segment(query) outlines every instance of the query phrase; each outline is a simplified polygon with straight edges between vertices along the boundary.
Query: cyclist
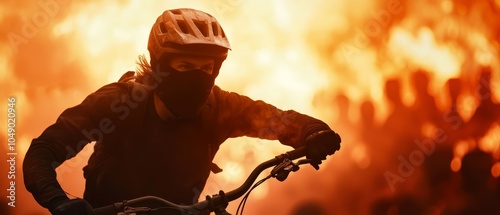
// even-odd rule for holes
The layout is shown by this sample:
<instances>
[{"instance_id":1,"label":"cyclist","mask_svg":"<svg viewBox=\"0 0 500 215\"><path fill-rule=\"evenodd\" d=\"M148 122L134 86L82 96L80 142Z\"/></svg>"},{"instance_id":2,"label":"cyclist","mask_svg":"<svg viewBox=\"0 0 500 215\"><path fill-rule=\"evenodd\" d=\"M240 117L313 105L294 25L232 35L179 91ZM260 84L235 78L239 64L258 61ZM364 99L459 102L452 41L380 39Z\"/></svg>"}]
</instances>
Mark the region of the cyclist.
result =
<instances>
[{"instance_id":1,"label":"cyclist","mask_svg":"<svg viewBox=\"0 0 500 215\"><path fill-rule=\"evenodd\" d=\"M245 96L225 91L213 84L230 48L228 40L222 28L213 16L201 11L183 8L164 11L157 19L152 28L148 43L151 62L140 56L138 72L134 75L126 73L120 81L106 85L91 94L79 105L66 109L54 124L45 129L41 135L33 140L25 158L23 167L25 185L40 205L46 208L53 214L91 214L92 207L99 207L123 200L148 195L158 196L178 204L192 204L197 201L199 193L203 188L210 173L221 171L212 161L220 145L228 138L244 136L275 140L294 148L307 145L307 157L313 160L313 165L317 168L326 157L340 148L340 137L322 121L292 110L284 111L262 101L255 101ZM69 199L56 179L55 168L81 150L83 146L92 141L96 141L93 153L84 169L86 186L83 199Z\"/></svg>"}]
</instances>

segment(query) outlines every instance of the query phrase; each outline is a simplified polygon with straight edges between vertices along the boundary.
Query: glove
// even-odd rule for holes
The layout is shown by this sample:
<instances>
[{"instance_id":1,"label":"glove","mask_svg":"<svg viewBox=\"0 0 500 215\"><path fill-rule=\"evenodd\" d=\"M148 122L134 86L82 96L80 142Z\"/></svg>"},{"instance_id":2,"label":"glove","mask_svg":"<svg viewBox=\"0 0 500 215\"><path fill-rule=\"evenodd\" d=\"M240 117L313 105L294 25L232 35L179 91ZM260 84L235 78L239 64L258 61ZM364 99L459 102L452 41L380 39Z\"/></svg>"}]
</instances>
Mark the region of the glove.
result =
<instances>
[{"instance_id":1,"label":"glove","mask_svg":"<svg viewBox=\"0 0 500 215\"><path fill-rule=\"evenodd\" d=\"M93 215L94 213L92 206L87 201L83 199L78 198L76 199L66 199L58 203L54 209L49 211L53 214L51 215Z\"/></svg>"},{"instance_id":2,"label":"glove","mask_svg":"<svg viewBox=\"0 0 500 215\"><path fill-rule=\"evenodd\" d=\"M310 135L306 138L306 143L307 151L306 158L311 160L311 164L317 171L319 168L319 164L321 164L323 159L324 161L327 155L332 155L340 149L341 138L338 134L331 130L325 130L314 133Z\"/></svg>"}]
</instances>

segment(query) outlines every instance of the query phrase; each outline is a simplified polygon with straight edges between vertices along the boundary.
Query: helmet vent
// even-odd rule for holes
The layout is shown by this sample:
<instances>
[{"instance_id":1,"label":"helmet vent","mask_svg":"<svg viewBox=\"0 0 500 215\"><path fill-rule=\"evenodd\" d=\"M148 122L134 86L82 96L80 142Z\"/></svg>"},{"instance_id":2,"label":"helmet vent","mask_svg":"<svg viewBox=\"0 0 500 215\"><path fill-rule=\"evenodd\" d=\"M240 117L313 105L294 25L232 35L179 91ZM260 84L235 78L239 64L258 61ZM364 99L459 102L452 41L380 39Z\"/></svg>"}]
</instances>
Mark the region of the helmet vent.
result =
<instances>
[{"instance_id":1,"label":"helmet vent","mask_svg":"<svg viewBox=\"0 0 500 215\"><path fill-rule=\"evenodd\" d=\"M208 29L209 31L208 26L209 25L207 25L203 22L195 22L197 21L194 22L196 26L202 34L204 37L208 37L209 36Z\"/></svg>"},{"instance_id":2,"label":"helmet vent","mask_svg":"<svg viewBox=\"0 0 500 215\"><path fill-rule=\"evenodd\" d=\"M180 10L176 9L177 10L171 10L171 13L177 15L182 15L182 12Z\"/></svg>"},{"instance_id":3,"label":"helmet vent","mask_svg":"<svg viewBox=\"0 0 500 215\"><path fill-rule=\"evenodd\" d=\"M185 21L177 21L177 23L182 32L186 34L189 34L189 30L187 25Z\"/></svg>"},{"instance_id":4,"label":"helmet vent","mask_svg":"<svg viewBox=\"0 0 500 215\"><path fill-rule=\"evenodd\" d=\"M226 37L224 30L221 28L220 28L222 35L223 38L227 38Z\"/></svg>"},{"instance_id":5,"label":"helmet vent","mask_svg":"<svg viewBox=\"0 0 500 215\"><path fill-rule=\"evenodd\" d=\"M160 29L161 33L167 33L168 31L166 27L165 28L165 23L163 22L159 24Z\"/></svg>"},{"instance_id":6,"label":"helmet vent","mask_svg":"<svg viewBox=\"0 0 500 215\"><path fill-rule=\"evenodd\" d=\"M212 22L211 25L212 25L212 29L214 36L218 36L220 35L218 25L214 22Z\"/></svg>"}]
</instances>

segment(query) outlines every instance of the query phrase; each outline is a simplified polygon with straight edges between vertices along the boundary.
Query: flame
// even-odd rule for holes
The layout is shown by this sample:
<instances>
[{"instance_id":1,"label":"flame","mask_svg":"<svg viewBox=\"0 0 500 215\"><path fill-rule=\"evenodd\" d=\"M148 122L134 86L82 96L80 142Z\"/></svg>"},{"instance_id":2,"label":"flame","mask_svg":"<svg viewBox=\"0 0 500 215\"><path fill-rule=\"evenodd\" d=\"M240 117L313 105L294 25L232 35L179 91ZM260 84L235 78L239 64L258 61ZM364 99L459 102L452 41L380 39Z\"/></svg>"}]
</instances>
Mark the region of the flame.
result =
<instances>
[{"instance_id":1,"label":"flame","mask_svg":"<svg viewBox=\"0 0 500 215\"><path fill-rule=\"evenodd\" d=\"M418 30L417 35L413 37L412 33L404 29L395 27L392 31L391 37L389 44L392 53L391 56L397 56L395 60L409 63L428 71L434 71L437 79L446 79L451 77L458 76L460 64L463 60L463 57L452 48L437 42L433 32L428 28L424 27Z\"/></svg>"},{"instance_id":2,"label":"flame","mask_svg":"<svg viewBox=\"0 0 500 215\"><path fill-rule=\"evenodd\" d=\"M8 37L0 39L0 79L4 90L0 94L1 99L14 96L18 99L19 127L18 154L24 154L32 138L38 136L65 108L78 104L87 95L103 85L117 80L125 71L134 70L137 56L147 53L146 47L149 31L157 16L169 8L193 7L213 14L222 24L233 46L216 82L224 89L247 95L254 99L261 99L283 109L294 109L324 120L334 129L345 130L344 149L323 164L324 171L309 173L320 178L316 185L325 187L325 193L317 193L318 198L329 199L341 198L328 194L327 189L344 174L356 175L352 166L363 169L375 168L376 161L367 147L357 143L359 117L355 110L363 100L370 99L376 108L375 121L380 124L390 114L383 91L385 79L397 77L403 80L403 101L411 105L416 96L407 83L411 72L417 69L425 69L432 77L429 93L440 94L448 78L458 78L464 82L464 91L459 100L459 114L467 122L480 102L474 95L478 67L491 66L493 101L500 102L500 66L498 56L499 45L497 31L499 24L495 19L500 1L471 3L448 0L433 3L390 0L369 2L361 1L295 2L291 4L283 0L267 1L231 1L227 0L205 1L142 1L138 0L73 2L53 0L44 0L37 3L9 2L0 6L2 33ZM289 149L275 142L242 138L229 141L222 147L215 161L228 172L211 176L204 194L213 194L219 189L229 190L239 185L257 164ZM454 171L460 171L460 158L476 146L492 153L499 159L498 123L477 144L467 141L457 143L454 148L454 158L449 167ZM74 195L80 196L83 191L83 181L80 170L89 154L84 152L81 157L76 158L58 170L65 174L61 183ZM288 210L302 199L288 195L282 196L272 190L281 190L277 185L266 185L256 190L255 201L267 201L284 206L283 210ZM345 94L351 103L348 121L339 123L332 97L341 93ZM286 192L310 193L303 185L316 179L303 174L293 174L300 182L291 180ZM15 211L23 214L42 211L24 189L19 195L30 206ZM249 205L249 212L263 210L273 205ZM433 136L428 132L434 125L425 125L426 136ZM448 108L450 102L441 102L440 110ZM6 125L0 124L1 136L5 136ZM26 32L26 23L34 24L31 32ZM491 171L498 178L498 162ZM1 114L6 112L6 107L0 107ZM359 186L365 186L367 182L359 182ZM272 214L284 214L280 211Z\"/></svg>"},{"instance_id":3,"label":"flame","mask_svg":"<svg viewBox=\"0 0 500 215\"><path fill-rule=\"evenodd\" d=\"M456 157L451 161L450 168L451 168L453 172L458 172L461 168L461 158Z\"/></svg>"},{"instance_id":4,"label":"flame","mask_svg":"<svg viewBox=\"0 0 500 215\"><path fill-rule=\"evenodd\" d=\"M489 129L488 133L481 139L480 139L478 143L478 147L482 150L486 152L492 153L496 159L500 159L500 143L499 145L500 139L500 135L499 137L500 131L500 125L497 123Z\"/></svg>"},{"instance_id":5,"label":"flame","mask_svg":"<svg viewBox=\"0 0 500 215\"><path fill-rule=\"evenodd\" d=\"M496 162L493 166L491 171L493 176L497 178L500 177L500 162Z\"/></svg>"}]
</instances>

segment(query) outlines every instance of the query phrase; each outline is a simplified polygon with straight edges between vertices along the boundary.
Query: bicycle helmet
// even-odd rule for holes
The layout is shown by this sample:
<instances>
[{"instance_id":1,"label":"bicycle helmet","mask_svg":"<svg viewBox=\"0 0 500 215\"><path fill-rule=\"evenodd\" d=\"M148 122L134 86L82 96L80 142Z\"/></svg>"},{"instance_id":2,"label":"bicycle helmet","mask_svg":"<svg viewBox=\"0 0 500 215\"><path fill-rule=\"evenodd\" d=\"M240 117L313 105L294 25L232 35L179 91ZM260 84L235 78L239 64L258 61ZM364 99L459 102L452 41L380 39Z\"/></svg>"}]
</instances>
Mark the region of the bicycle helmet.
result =
<instances>
[{"instance_id":1,"label":"bicycle helmet","mask_svg":"<svg viewBox=\"0 0 500 215\"><path fill-rule=\"evenodd\" d=\"M212 15L198 10L185 8L180 9L166 10L157 19L151 30L148 43L148 50L150 53L152 61L157 61L166 54L183 54L207 56L217 58L223 60L227 57L228 50L230 49L230 44L222 28L216 19Z\"/></svg>"}]
</instances>

